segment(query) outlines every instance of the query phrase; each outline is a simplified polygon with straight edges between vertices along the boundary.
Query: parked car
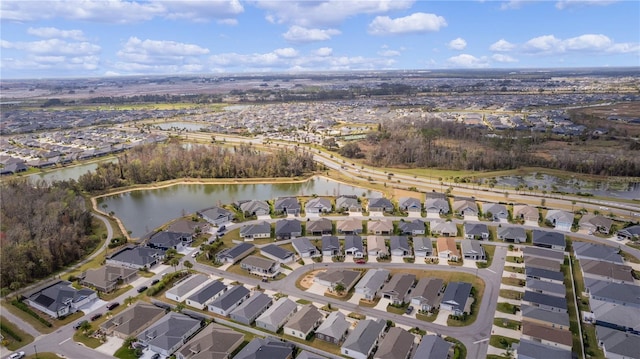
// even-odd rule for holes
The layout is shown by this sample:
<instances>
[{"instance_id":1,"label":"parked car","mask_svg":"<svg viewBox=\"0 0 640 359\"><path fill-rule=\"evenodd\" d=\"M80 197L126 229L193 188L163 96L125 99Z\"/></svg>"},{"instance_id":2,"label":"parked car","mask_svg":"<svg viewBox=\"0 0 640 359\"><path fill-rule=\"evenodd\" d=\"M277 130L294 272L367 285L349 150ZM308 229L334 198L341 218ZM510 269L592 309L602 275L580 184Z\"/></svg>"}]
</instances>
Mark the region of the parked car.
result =
<instances>
[{"instance_id":1,"label":"parked car","mask_svg":"<svg viewBox=\"0 0 640 359\"><path fill-rule=\"evenodd\" d=\"M21 351L13 353L7 358L10 359L19 359L25 357L25 353L24 351Z\"/></svg>"},{"instance_id":2,"label":"parked car","mask_svg":"<svg viewBox=\"0 0 640 359\"><path fill-rule=\"evenodd\" d=\"M199 254L200 252L198 251L194 251L196 252L192 253L191 257L194 258L196 258Z\"/></svg>"},{"instance_id":3,"label":"parked car","mask_svg":"<svg viewBox=\"0 0 640 359\"><path fill-rule=\"evenodd\" d=\"M94 321L100 318L101 316L102 318L102 313L98 313L94 315L89 319L92 321Z\"/></svg>"},{"instance_id":4,"label":"parked car","mask_svg":"<svg viewBox=\"0 0 640 359\"><path fill-rule=\"evenodd\" d=\"M221 233L225 232L226 228L226 227L227 226L223 225L219 227L217 232L220 233Z\"/></svg>"},{"instance_id":5,"label":"parked car","mask_svg":"<svg viewBox=\"0 0 640 359\"><path fill-rule=\"evenodd\" d=\"M160 282L160 280L158 279L154 279L151 283L151 285L154 285Z\"/></svg>"},{"instance_id":6,"label":"parked car","mask_svg":"<svg viewBox=\"0 0 640 359\"><path fill-rule=\"evenodd\" d=\"M85 320L81 320L74 324L73 328L76 330L77 330L87 321Z\"/></svg>"},{"instance_id":7,"label":"parked car","mask_svg":"<svg viewBox=\"0 0 640 359\"><path fill-rule=\"evenodd\" d=\"M106 308L109 310L113 310L114 309L120 305L120 303L116 302L112 302L114 303L109 303Z\"/></svg>"},{"instance_id":8,"label":"parked car","mask_svg":"<svg viewBox=\"0 0 640 359\"><path fill-rule=\"evenodd\" d=\"M411 314L414 308L411 306L407 307L407 308L405 313L407 314Z\"/></svg>"},{"instance_id":9,"label":"parked car","mask_svg":"<svg viewBox=\"0 0 640 359\"><path fill-rule=\"evenodd\" d=\"M149 288L146 286L142 286L138 288L137 291L139 293L141 293L147 290Z\"/></svg>"},{"instance_id":10,"label":"parked car","mask_svg":"<svg viewBox=\"0 0 640 359\"><path fill-rule=\"evenodd\" d=\"M155 353L151 358L152 359L158 359L160 358L160 354L159 353Z\"/></svg>"},{"instance_id":11,"label":"parked car","mask_svg":"<svg viewBox=\"0 0 640 359\"><path fill-rule=\"evenodd\" d=\"M356 259L355 262L357 264L365 264L368 262L364 259Z\"/></svg>"}]
</instances>

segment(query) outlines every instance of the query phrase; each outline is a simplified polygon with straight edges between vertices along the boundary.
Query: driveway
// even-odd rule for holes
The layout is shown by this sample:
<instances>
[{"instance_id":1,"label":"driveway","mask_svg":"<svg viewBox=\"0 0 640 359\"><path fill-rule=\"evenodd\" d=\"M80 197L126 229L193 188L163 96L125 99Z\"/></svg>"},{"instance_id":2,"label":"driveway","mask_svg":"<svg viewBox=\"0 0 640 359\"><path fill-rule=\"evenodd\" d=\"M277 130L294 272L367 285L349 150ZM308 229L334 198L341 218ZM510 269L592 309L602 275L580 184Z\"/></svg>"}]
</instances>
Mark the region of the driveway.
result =
<instances>
[{"instance_id":1,"label":"driveway","mask_svg":"<svg viewBox=\"0 0 640 359\"><path fill-rule=\"evenodd\" d=\"M386 312L387 306L391 303L390 299L381 298L378 303L374 308L374 309Z\"/></svg>"},{"instance_id":2,"label":"driveway","mask_svg":"<svg viewBox=\"0 0 640 359\"><path fill-rule=\"evenodd\" d=\"M435 324L444 325L442 326L447 326L447 322L448 318L451 313L450 311L442 309L440 309L440 310L437 317L433 322Z\"/></svg>"},{"instance_id":3,"label":"driveway","mask_svg":"<svg viewBox=\"0 0 640 359\"><path fill-rule=\"evenodd\" d=\"M464 259L463 262L463 267L476 269L477 268L476 261L474 260L468 259Z\"/></svg>"},{"instance_id":4,"label":"driveway","mask_svg":"<svg viewBox=\"0 0 640 359\"><path fill-rule=\"evenodd\" d=\"M522 334L520 331L505 328L494 325L492 327L492 335L499 335L519 340Z\"/></svg>"},{"instance_id":5,"label":"driveway","mask_svg":"<svg viewBox=\"0 0 640 359\"><path fill-rule=\"evenodd\" d=\"M358 305L361 298L362 300L363 296L363 295L358 293L354 293L350 299L349 298L348 302L351 303Z\"/></svg>"},{"instance_id":6,"label":"driveway","mask_svg":"<svg viewBox=\"0 0 640 359\"><path fill-rule=\"evenodd\" d=\"M78 309L83 312L85 315L102 308L103 307L107 304L107 302L99 299L98 299L86 304Z\"/></svg>"},{"instance_id":7,"label":"driveway","mask_svg":"<svg viewBox=\"0 0 640 359\"><path fill-rule=\"evenodd\" d=\"M422 218L422 216L420 212L408 212L408 213L407 217L410 218Z\"/></svg>"},{"instance_id":8,"label":"driveway","mask_svg":"<svg viewBox=\"0 0 640 359\"><path fill-rule=\"evenodd\" d=\"M103 344L95 349L95 350L103 353L109 355L114 355L115 352L124 344L124 340L115 336L107 336L107 341Z\"/></svg>"},{"instance_id":9,"label":"driveway","mask_svg":"<svg viewBox=\"0 0 640 359\"><path fill-rule=\"evenodd\" d=\"M319 295L324 295L324 294L327 289L326 287L318 283L316 283L314 282L310 287L310 288L306 290L306 292Z\"/></svg>"},{"instance_id":10,"label":"driveway","mask_svg":"<svg viewBox=\"0 0 640 359\"><path fill-rule=\"evenodd\" d=\"M403 257L399 256L391 256L391 263L404 263L404 261Z\"/></svg>"}]
</instances>

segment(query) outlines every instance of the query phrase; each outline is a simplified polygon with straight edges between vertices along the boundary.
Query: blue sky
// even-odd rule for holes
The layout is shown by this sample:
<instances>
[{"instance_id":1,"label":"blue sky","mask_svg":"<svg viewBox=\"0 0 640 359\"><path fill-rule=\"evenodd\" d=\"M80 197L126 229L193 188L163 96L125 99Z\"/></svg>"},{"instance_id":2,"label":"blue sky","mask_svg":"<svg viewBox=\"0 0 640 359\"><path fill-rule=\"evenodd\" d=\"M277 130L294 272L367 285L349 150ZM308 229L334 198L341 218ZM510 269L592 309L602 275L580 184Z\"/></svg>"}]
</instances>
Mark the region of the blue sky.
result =
<instances>
[{"instance_id":1,"label":"blue sky","mask_svg":"<svg viewBox=\"0 0 640 359\"><path fill-rule=\"evenodd\" d=\"M320 0L316 1L208 0L143 0L62 0L56 1L4 0L0 2L1 46L0 75L3 79L175 74L206 74L252 72L279 72L349 70L493 68L538 68L640 66L640 1L591 0L503 1Z\"/></svg>"}]
</instances>

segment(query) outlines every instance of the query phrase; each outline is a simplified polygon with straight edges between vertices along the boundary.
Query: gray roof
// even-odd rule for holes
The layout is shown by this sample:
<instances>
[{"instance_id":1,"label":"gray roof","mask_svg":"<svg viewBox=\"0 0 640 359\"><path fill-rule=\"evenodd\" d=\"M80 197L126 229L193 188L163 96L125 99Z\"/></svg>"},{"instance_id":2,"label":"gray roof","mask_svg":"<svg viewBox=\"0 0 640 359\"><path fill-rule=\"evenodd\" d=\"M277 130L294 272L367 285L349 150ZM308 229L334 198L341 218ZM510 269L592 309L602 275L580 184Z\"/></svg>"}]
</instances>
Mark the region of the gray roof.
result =
<instances>
[{"instance_id":1,"label":"gray roof","mask_svg":"<svg viewBox=\"0 0 640 359\"><path fill-rule=\"evenodd\" d=\"M290 210L297 210L301 209L301 207L296 197L284 197L283 198L279 198L275 200L274 209L277 211L282 211L283 209Z\"/></svg>"},{"instance_id":2,"label":"gray roof","mask_svg":"<svg viewBox=\"0 0 640 359\"><path fill-rule=\"evenodd\" d=\"M274 244L269 244L261 248L261 252L262 251L277 258L284 260L294 255L294 253L288 250L278 246Z\"/></svg>"},{"instance_id":3,"label":"gray roof","mask_svg":"<svg viewBox=\"0 0 640 359\"><path fill-rule=\"evenodd\" d=\"M530 291L525 291L522 300L525 301L552 307L567 310L567 302L566 298L539 293Z\"/></svg>"},{"instance_id":4,"label":"gray roof","mask_svg":"<svg viewBox=\"0 0 640 359\"><path fill-rule=\"evenodd\" d=\"M184 335L195 328L200 327L201 323L200 320L194 319L183 314L174 312L170 312L148 328L140 333L137 337L138 339L147 343L165 350L169 350L179 343L183 341Z\"/></svg>"},{"instance_id":5,"label":"gray roof","mask_svg":"<svg viewBox=\"0 0 640 359\"><path fill-rule=\"evenodd\" d=\"M364 252L364 247L362 237L357 235L346 235L345 238L345 242L344 246L346 250L347 249L356 248L362 252Z\"/></svg>"},{"instance_id":6,"label":"gray roof","mask_svg":"<svg viewBox=\"0 0 640 359\"><path fill-rule=\"evenodd\" d=\"M219 308L226 311L237 303L241 299L248 295L251 292L243 286L239 285L235 285L230 288L227 292L210 304L213 307Z\"/></svg>"},{"instance_id":7,"label":"gray roof","mask_svg":"<svg viewBox=\"0 0 640 359\"><path fill-rule=\"evenodd\" d=\"M390 295L396 296L397 300L401 301L405 301L405 297L415 282L416 276L413 274L397 273L386 283L382 289L382 292L392 294Z\"/></svg>"},{"instance_id":8,"label":"gray roof","mask_svg":"<svg viewBox=\"0 0 640 359\"><path fill-rule=\"evenodd\" d=\"M405 236L391 236L390 239L390 250L399 249L404 250L409 252L411 248L410 247L408 242L408 238Z\"/></svg>"},{"instance_id":9,"label":"gray roof","mask_svg":"<svg viewBox=\"0 0 640 359\"><path fill-rule=\"evenodd\" d=\"M180 297L188 293L204 283L210 279L207 276L199 274L195 274L184 279L180 282L175 285L166 292L170 295L175 295Z\"/></svg>"},{"instance_id":10,"label":"gray roof","mask_svg":"<svg viewBox=\"0 0 640 359\"><path fill-rule=\"evenodd\" d=\"M341 339L351 325L346 319L344 314L339 311L335 311L329 314L329 315L317 329L316 332L324 335L333 338Z\"/></svg>"},{"instance_id":11,"label":"gray roof","mask_svg":"<svg viewBox=\"0 0 640 359\"><path fill-rule=\"evenodd\" d=\"M438 278L434 278L424 277L419 280L414 289L410 295L412 298L421 298L421 302L425 303L425 302L432 306L434 306L438 304L440 298L439 295L444 283L442 279Z\"/></svg>"},{"instance_id":12,"label":"gray roof","mask_svg":"<svg viewBox=\"0 0 640 359\"><path fill-rule=\"evenodd\" d=\"M29 298L32 302L36 303L52 311L56 312L60 309L67 306L67 301L75 302L83 299L95 293L95 291L88 289L82 289L78 290L71 286L71 282L65 281L59 281L32 294Z\"/></svg>"},{"instance_id":13,"label":"gray roof","mask_svg":"<svg viewBox=\"0 0 640 359\"><path fill-rule=\"evenodd\" d=\"M483 205L483 212L486 213L491 212L494 216L500 213L504 213L506 214L508 213L507 209L503 204L491 203L486 203L484 204Z\"/></svg>"},{"instance_id":14,"label":"gray roof","mask_svg":"<svg viewBox=\"0 0 640 359\"><path fill-rule=\"evenodd\" d=\"M206 209L199 212L201 216L210 218L211 219L215 221L216 220L224 219L230 217L228 216L233 216L233 213L221 207L211 207L213 208Z\"/></svg>"},{"instance_id":15,"label":"gray roof","mask_svg":"<svg viewBox=\"0 0 640 359\"><path fill-rule=\"evenodd\" d=\"M429 249L427 250L433 251L433 248L431 238L425 237L414 237L413 240L414 250Z\"/></svg>"},{"instance_id":16,"label":"gray roof","mask_svg":"<svg viewBox=\"0 0 640 359\"><path fill-rule=\"evenodd\" d=\"M415 231L425 231L425 229L424 222L418 219L411 221L402 221L398 224L398 228L400 229L402 233L412 233Z\"/></svg>"},{"instance_id":17,"label":"gray roof","mask_svg":"<svg viewBox=\"0 0 640 359\"><path fill-rule=\"evenodd\" d=\"M530 289L533 291L540 291L547 292L547 294L554 294L559 295L563 297L566 295L566 287L562 284L552 282L544 281L532 278L526 278L526 288Z\"/></svg>"},{"instance_id":18,"label":"gray roof","mask_svg":"<svg viewBox=\"0 0 640 359\"><path fill-rule=\"evenodd\" d=\"M281 219L276 222L275 233L278 234L282 234L301 233L302 229L300 221L293 219Z\"/></svg>"},{"instance_id":19,"label":"gray roof","mask_svg":"<svg viewBox=\"0 0 640 359\"><path fill-rule=\"evenodd\" d=\"M528 318L535 320L539 320L560 325L564 326L568 328L570 323L568 313L556 312L524 304L521 304L521 311L523 320L526 320Z\"/></svg>"},{"instance_id":20,"label":"gray roof","mask_svg":"<svg viewBox=\"0 0 640 359\"><path fill-rule=\"evenodd\" d=\"M297 359L327 359L326 357L318 355L319 354L312 353L305 350L304 350L300 352L296 358Z\"/></svg>"},{"instance_id":21,"label":"gray roof","mask_svg":"<svg viewBox=\"0 0 640 359\"><path fill-rule=\"evenodd\" d=\"M318 208L321 210L328 209L326 210L331 210L332 207L330 199L319 197L315 198L313 198L308 201L305 205L305 207L308 211L309 208Z\"/></svg>"},{"instance_id":22,"label":"gray roof","mask_svg":"<svg viewBox=\"0 0 640 359\"><path fill-rule=\"evenodd\" d=\"M497 228L497 232L498 236L507 238L512 239L516 238L526 240L526 233L524 228L517 226L505 226Z\"/></svg>"},{"instance_id":23,"label":"gray roof","mask_svg":"<svg viewBox=\"0 0 640 359\"><path fill-rule=\"evenodd\" d=\"M562 222L573 223L574 215L575 214L562 210L548 210L545 219L553 221L554 220L557 222Z\"/></svg>"},{"instance_id":24,"label":"gray roof","mask_svg":"<svg viewBox=\"0 0 640 359\"><path fill-rule=\"evenodd\" d=\"M287 359L291 357L295 348L295 345L291 343L267 337L268 338L255 338L234 356L234 359Z\"/></svg>"},{"instance_id":25,"label":"gray roof","mask_svg":"<svg viewBox=\"0 0 640 359\"><path fill-rule=\"evenodd\" d=\"M240 237L252 236L258 234L271 233L271 224L265 221L261 221L263 222L248 224L243 226L240 230Z\"/></svg>"},{"instance_id":26,"label":"gray roof","mask_svg":"<svg viewBox=\"0 0 640 359\"><path fill-rule=\"evenodd\" d=\"M183 239L192 235L188 233L184 233L165 231L161 231L152 235L147 244L152 247L156 247L169 248L174 247L182 243Z\"/></svg>"},{"instance_id":27,"label":"gray roof","mask_svg":"<svg viewBox=\"0 0 640 359\"><path fill-rule=\"evenodd\" d=\"M251 269L254 268L258 268L262 270L269 270L276 265L276 262L271 259L261 257L251 255L253 256L249 256L242 260L241 266L247 266Z\"/></svg>"},{"instance_id":28,"label":"gray roof","mask_svg":"<svg viewBox=\"0 0 640 359\"><path fill-rule=\"evenodd\" d=\"M592 259L620 264L624 264L624 261L622 257L619 253L619 249L615 247L605 245L589 243L585 242L574 241L572 245L576 257L579 259L585 258L586 259Z\"/></svg>"},{"instance_id":29,"label":"gray roof","mask_svg":"<svg viewBox=\"0 0 640 359\"><path fill-rule=\"evenodd\" d=\"M596 326L596 334L599 342L602 342L605 349L606 353L615 354L621 357L630 358L640 358L640 336L601 326Z\"/></svg>"},{"instance_id":30,"label":"gray roof","mask_svg":"<svg viewBox=\"0 0 640 359\"><path fill-rule=\"evenodd\" d=\"M636 307L628 306L601 300L590 298L589 302L591 311L593 312L597 321L614 324L621 327L632 328L635 330L640 330L640 316L639 314L640 310Z\"/></svg>"},{"instance_id":31,"label":"gray roof","mask_svg":"<svg viewBox=\"0 0 640 359\"><path fill-rule=\"evenodd\" d=\"M252 213L257 212L255 211L263 210L267 212L267 214L270 210L270 208L267 202L260 200L249 200L251 201L244 202L240 204L240 207L243 212Z\"/></svg>"},{"instance_id":32,"label":"gray roof","mask_svg":"<svg viewBox=\"0 0 640 359\"><path fill-rule=\"evenodd\" d=\"M422 359L426 358L433 359L447 359L449 351L453 345L453 343L448 342L438 336L434 335L425 335L416 349L411 359Z\"/></svg>"},{"instance_id":33,"label":"gray roof","mask_svg":"<svg viewBox=\"0 0 640 359\"><path fill-rule=\"evenodd\" d=\"M525 274L527 277L531 277L544 278L556 281L563 282L564 276L562 272L553 271L534 267L525 267Z\"/></svg>"},{"instance_id":34,"label":"gray roof","mask_svg":"<svg viewBox=\"0 0 640 359\"><path fill-rule=\"evenodd\" d=\"M540 244L542 245L559 246L566 247L565 235L562 233L549 231L537 230L534 229L532 232L532 241L534 245Z\"/></svg>"},{"instance_id":35,"label":"gray roof","mask_svg":"<svg viewBox=\"0 0 640 359\"><path fill-rule=\"evenodd\" d=\"M153 318L161 314L165 314L165 310L154 305L143 302L137 302L136 304L117 314L102 324L101 327L106 330L112 328L116 331L126 336L130 336L149 324L148 322Z\"/></svg>"},{"instance_id":36,"label":"gray roof","mask_svg":"<svg viewBox=\"0 0 640 359\"><path fill-rule=\"evenodd\" d=\"M197 291L190 296L188 300L194 301L198 303L203 303L217 294L226 289L226 285L220 281L215 280Z\"/></svg>"},{"instance_id":37,"label":"gray roof","mask_svg":"<svg viewBox=\"0 0 640 359\"><path fill-rule=\"evenodd\" d=\"M463 256L466 255L474 255L483 256L484 258L485 253L484 249L480 243L478 242L479 241L466 239L467 240L462 240L460 241L460 245L462 252Z\"/></svg>"},{"instance_id":38,"label":"gray roof","mask_svg":"<svg viewBox=\"0 0 640 359\"><path fill-rule=\"evenodd\" d=\"M297 304L287 297L283 297L279 299L257 319L260 321L270 324L275 327L279 327L288 316L293 312L297 311Z\"/></svg>"},{"instance_id":39,"label":"gray roof","mask_svg":"<svg viewBox=\"0 0 640 359\"><path fill-rule=\"evenodd\" d=\"M449 212L450 208L448 200L446 198L442 197L443 198L427 198L425 202L425 207L426 209L431 208L435 208L445 213Z\"/></svg>"},{"instance_id":40,"label":"gray roof","mask_svg":"<svg viewBox=\"0 0 640 359\"><path fill-rule=\"evenodd\" d=\"M336 200L336 208L344 208L357 207L361 207L361 206L356 197L343 196L339 196Z\"/></svg>"},{"instance_id":41,"label":"gray roof","mask_svg":"<svg viewBox=\"0 0 640 359\"><path fill-rule=\"evenodd\" d=\"M466 235L470 235L479 236L483 234L488 234L489 232L487 225L483 223L465 223L464 226L464 232Z\"/></svg>"},{"instance_id":42,"label":"gray roof","mask_svg":"<svg viewBox=\"0 0 640 359\"><path fill-rule=\"evenodd\" d=\"M125 263L141 266L145 266L157 260L157 257L161 257L164 256L164 252L162 250L145 247L126 247L120 251L113 254L109 257L110 259Z\"/></svg>"},{"instance_id":43,"label":"gray roof","mask_svg":"<svg viewBox=\"0 0 640 359\"><path fill-rule=\"evenodd\" d=\"M347 289L352 287L359 278L361 273L360 271L345 269L330 269L328 270L317 274L316 276L318 279L330 282L333 284L342 283Z\"/></svg>"},{"instance_id":44,"label":"gray roof","mask_svg":"<svg viewBox=\"0 0 640 359\"><path fill-rule=\"evenodd\" d=\"M186 343L177 353L181 354L183 358L192 359L202 359L206 358L213 359L221 359L231 355L232 352L241 345L244 339L244 335L231 329L215 323L211 323Z\"/></svg>"},{"instance_id":45,"label":"gray roof","mask_svg":"<svg viewBox=\"0 0 640 359\"><path fill-rule=\"evenodd\" d=\"M369 269L362 278L356 286L356 290L361 289L365 289L369 291L374 292L381 288L382 286L388 278L390 273L387 269Z\"/></svg>"},{"instance_id":46,"label":"gray roof","mask_svg":"<svg viewBox=\"0 0 640 359\"><path fill-rule=\"evenodd\" d=\"M301 238L296 238L292 240L292 244L297 251L301 253L303 253L311 251L317 251L317 248L312 244L308 238L304 237L299 237Z\"/></svg>"},{"instance_id":47,"label":"gray roof","mask_svg":"<svg viewBox=\"0 0 640 359\"><path fill-rule=\"evenodd\" d=\"M340 245L339 240L337 236L328 235L324 235L321 239L322 247L322 251L327 251L338 250L340 249Z\"/></svg>"},{"instance_id":48,"label":"gray roof","mask_svg":"<svg viewBox=\"0 0 640 359\"><path fill-rule=\"evenodd\" d=\"M637 306L640 306L640 286L629 284L624 284L601 281L597 281L588 288L592 296L609 299Z\"/></svg>"},{"instance_id":49,"label":"gray roof","mask_svg":"<svg viewBox=\"0 0 640 359\"><path fill-rule=\"evenodd\" d=\"M465 282L450 282L447 286L443 294L441 302L446 303L450 305L455 309L465 310L464 308L471 292L472 284Z\"/></svg>"},{"instance_id":50,"label":"gray roof","mask_svg":"<svg viewBox=\"0 0 640 359\"><path fill-rule=\"evenodd\" d=\"M606 230L610 229L613 223L613 220L600 215L584 214L580 220L579 225L581 226L589 224L594 226L601 227L605 228Z\"/></svg>"},{"instance_id":51,"label":"gray roof","mask_svg":"<svg viewBox=\"0 0 640 359\"><path fill-rule=\"evenodd\" d=\"M369 198L368 206L369 208L374 207L374 208L379 207L389 208L393 208L393 204L392 203L389 199L382 197L378 198Z\"/></svg>"},{"instance_id":52,"label":"gray roof","mask_svg":"<svg viewBox=\"0 0 640 359\"><path fill-rule=\"evenodd\" d=\"M517 349L518 359L546 359L550 358L557 359L572 359L572 352L569 350L553 347L548 345L539 343L526 339L521 339Z\"/></svg>"},{"instance_id":53,"label":"gray roof","mask_svg":"<svg viewBox=\"0 0 640 359\"><path fill-rule=\"evenodd\" d=\"M625 281L633 284L634 280L632 273L632 267L625 265L618 264L596 260L586 259L581 259L579 262L584 275L588 275L605 276L613 280L618 280Z\"/></svg>"},{"instance_id":54,"label":"gray roof","mask_svg":"<svg viewBox=\"0 0 640 359\"><path fill-rule=\"evenodd\" d=\"M414 343L415 337L414 335L403 329L398 327L391 327L388 331L380 343L375 355L375 359L406 359L410 353Z\"/></svg>"},{"instance_id":55,"label":"gray roof","mask_svg":"<svg viewBox=\"0 0 640 359\"><path fill-rule=\"evenodd\" d=\"M243 317L249 320L257 317L258 313L262 312L264 308L271 305L272 301L271 297L261 292L255 292L252 296L240 305L230 313L230 315Z\"/></svg>"},{"instance_id":56,"label":"gray roof","mask_svg":"<svg viewBox=\"0 0 640 359\"><path fill-rule=\"evenodd\" d=\"M311 304L307 304L294 314L285 325L285 327L305 333L310 332L315 326L318 321L324 317L315 306Z\"/></svg>"},{"instance_id":57,"label":"gray roof","mask_svg":"<svg viewBox=\"0 0 640 359\"><path fill-rule=\"evenodd\" d=\"M332 221L326 218L318 218L307 222L306 229L307 233L332 231Z\"/></svg>"},{"instance_id":58,"label":"gray roof","mask_svg":"<svg viewBox=\"0 0 640 359\"><path fill-rule=\"evenodd\" d=\"M366 319L368 320L361 320L353 331L349 335L341 347L361 353L368 353L374 345L381 334L384 331L386 324L382 319L374 320Z\"/></svg>"},{"instance_id":59,"label":"gray roof","mask_svg":"<svg viewBox=\"0 0 640 359\"><path fill-rule=\"evenodd\" d=\"M525 259L525 263L527 257L537 257L544 258L557 261L557 262L562 263L564 262L564 253L559 251L544 248L528 246L523 247L523 252Z\"/></svg>"},{"instance_id":60,"label":"gray roof","mask_svg":"<svg viewBox=\"0 0 640 359\"><path fill-rule=\"evenodd\" d=\"M235 247L224 249L215 255L218 258L229 258L235 260L237 259L248 251L254 248L254 245L250 243L246 243L242 242L244 243L239 243L234 246Z\"/></svg>"},{"instance_id":61,"label":"gray roof","mask_svg":"<svg viewBox=\"0 0 640 359\"><path fill-rule=\"evenodd\" d=\"M624 232L628 233L633 236L637 236L640 235L640 223L639 225L635 225L624 228L618 231L620 232Z\"/></svg>"},{"instance_id":62,"label":"gray roof","mask_svg":"<svg viewBox=\"0 0 640 359\"><path fill-rule=\"evenodd\" d=\"M416 198L410 197L403 197L399 199L399 206L404 209L406 209L409 207L413 207L422 208L422 204L420 200Z\"/></svg>"}]
</instances>

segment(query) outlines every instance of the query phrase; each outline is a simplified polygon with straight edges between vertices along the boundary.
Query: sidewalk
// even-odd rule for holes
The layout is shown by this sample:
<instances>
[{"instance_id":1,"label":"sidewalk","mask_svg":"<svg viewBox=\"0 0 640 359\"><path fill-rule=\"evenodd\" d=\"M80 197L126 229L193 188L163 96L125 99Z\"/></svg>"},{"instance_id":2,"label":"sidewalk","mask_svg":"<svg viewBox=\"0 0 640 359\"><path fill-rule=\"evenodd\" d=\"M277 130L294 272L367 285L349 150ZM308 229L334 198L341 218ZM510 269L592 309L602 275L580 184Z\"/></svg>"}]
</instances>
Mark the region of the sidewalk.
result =
<instances>
[{"instance_id":1,"label":"sidewalk","mask_svg":"<svg viewBox=\"0 0 640 359\"><path fill-rule=\"evenodd\" d=\"M501 283L500 285L500 289L503 289L516 291L524 293L525 291L525 287L521 286L514 286Z\"/></svg>"},{"instance_id":2,"label":"sidewalk","mask_svg":"<svg viewBox=\"0 0 640 359\"><path fill-rule=\"evenodd\" d=\"M494 325L492 327L492 335L498 335L507 337L519 340L522 334L520 331L504 328Z\"/></svg>"},{"instance_id":3,"label":"sidewalk","mask_svg":"<svg viewBox=\"0 0 640 359\"><path fill-rule=\"evenodd\" d=\"M501 318L513 320L518 321L522 321L522 316L521 311L517 311L517 314L508 314L503 312L497 311L495 313L495 318Z\"/></svg>"}]
</instances>

